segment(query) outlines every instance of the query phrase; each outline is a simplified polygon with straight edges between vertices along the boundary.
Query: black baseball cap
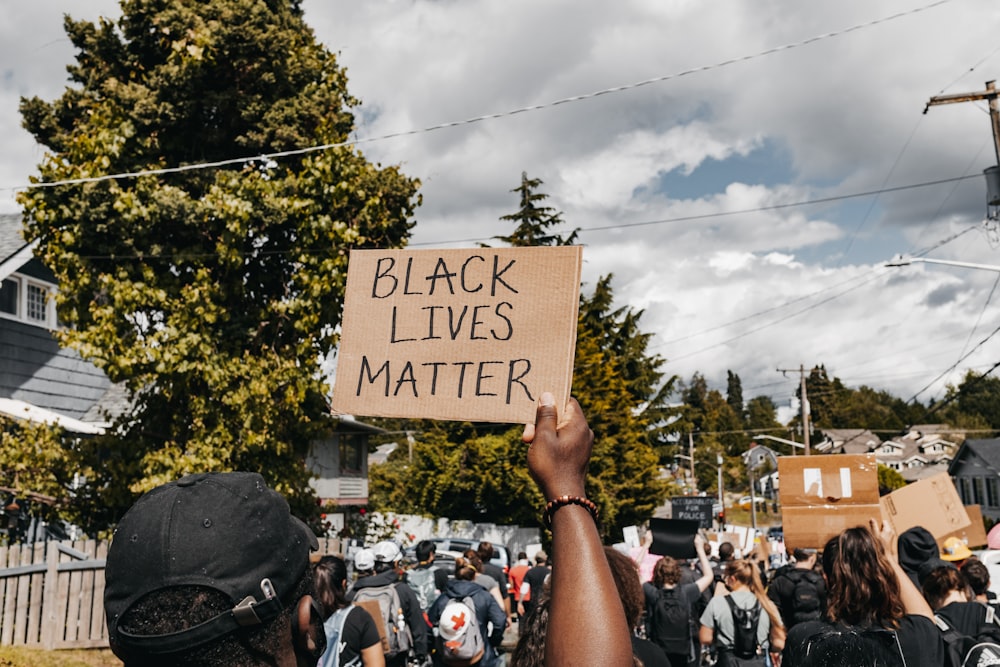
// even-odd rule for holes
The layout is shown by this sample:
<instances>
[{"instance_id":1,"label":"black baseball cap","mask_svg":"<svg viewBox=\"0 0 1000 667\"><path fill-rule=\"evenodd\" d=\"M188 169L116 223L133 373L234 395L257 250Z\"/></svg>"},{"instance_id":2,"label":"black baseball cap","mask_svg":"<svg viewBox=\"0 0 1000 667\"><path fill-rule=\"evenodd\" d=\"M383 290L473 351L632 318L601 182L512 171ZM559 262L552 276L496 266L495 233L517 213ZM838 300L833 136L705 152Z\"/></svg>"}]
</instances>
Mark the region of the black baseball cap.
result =
<instances>
[{"instance_id":1,"label":"black baseball cap","mask_svg":"<svg viewBox=\"0 0 1000 667\"><path fill-rule=\"evenodd\" d=\"M145 655L167 655L209 643L242 627L264 625L277 616L309 566L309 552L318 548L316 537L305 524L290 514L288 503L255 472L197 473L156 488L140 498L119 522L106 560L104 602L111 643L133 659ZM234 608L187 629L162 635L137 635L119 628L119 619L142 597L165 588L194 585L212 588L228 596Z\"/></svg>"}]
</instances>

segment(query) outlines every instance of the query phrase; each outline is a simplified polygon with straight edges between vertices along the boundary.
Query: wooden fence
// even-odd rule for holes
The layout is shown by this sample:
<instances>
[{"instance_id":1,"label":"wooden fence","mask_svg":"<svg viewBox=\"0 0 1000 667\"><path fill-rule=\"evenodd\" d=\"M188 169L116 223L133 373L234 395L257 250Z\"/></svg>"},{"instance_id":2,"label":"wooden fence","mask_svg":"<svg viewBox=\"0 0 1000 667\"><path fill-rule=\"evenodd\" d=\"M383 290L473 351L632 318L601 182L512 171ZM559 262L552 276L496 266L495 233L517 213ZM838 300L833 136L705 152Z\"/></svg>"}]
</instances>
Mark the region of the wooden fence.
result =
<instances>
[{"instance_id":1,"label":"wooden fence","mask_svg":"<svg viewBox=\"0 0 1000 667\"><path fill-rule=\"evenodd\" d=\"M16 545L0 548L0 601L2 612L0 624L0 644L55 649L108 647L108 638L103 609L104 571L107 543L88 540L71 542L47 542L30 545Z\"/></svg>"}]
</instances>

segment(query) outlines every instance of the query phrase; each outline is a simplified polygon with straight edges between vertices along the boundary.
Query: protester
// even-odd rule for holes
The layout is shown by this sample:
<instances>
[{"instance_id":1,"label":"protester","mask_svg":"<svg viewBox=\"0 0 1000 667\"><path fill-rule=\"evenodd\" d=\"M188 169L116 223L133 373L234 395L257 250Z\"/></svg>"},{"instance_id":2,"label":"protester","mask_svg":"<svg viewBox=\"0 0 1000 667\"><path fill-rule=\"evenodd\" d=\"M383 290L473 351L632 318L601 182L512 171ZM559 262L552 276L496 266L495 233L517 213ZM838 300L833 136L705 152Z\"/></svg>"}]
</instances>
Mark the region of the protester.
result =
<instances>
[{"instance_id":1,"label":"protester","mask_svg":"<svg viewBox=\"0 0 1000 667\"><path fill-rule=\"evenodd\" d=\"M326 646L322 611L315 598L309 552L319 547L312 531L289 513L288 503L255 472L198 473L158 487L141 497L121 520L106 559L104 603L111 650L129 667L264 665L294 665L315 667Z\"/></svg>"},{"instance_id":2,"label":"protester","mask_svg":"<svg viewBox=\"0 0 1000 667\"><path fill-rule=\"evenodd\" d=\"M826 587L822 576L814 571L817 560L817 553L815 549L795 548L793 552L794 563L784 566L777 571L767 590L768 597L775 603L779 610L786 630L801 622L819 620L823 617L826 601Z\"/></svg>"},{"instance_id":3,"label":"protester","mask_svg":"<svg viewBox=\"0 0 1000 667\"><path fill-rule=\"evenodd\" d=\"M953 564L954 567L960 568L963 563L973 555L965 542L957 537L953 536L947 538L944 542L941 548L941 559Z\"/></svg>"},{"instance_id":4,"label":"protester","mask_svg":"<svg viewBox=\"0 0 1000 667\"><path fill-rule=\"evenodd\" d=\"M605 547L605 553L621 599L629 628L633 631L631 639L634 658L640 659L644 667L671 667L671 663L661 647L651 641L636 636L635 632L643 616L644 602L644 593L638 569L634 561L627 555L611 547Z\"/></svg>"},{"instance_id":5,"label":"protester","mask_svg":"<svg viewBox=\"0 0 1000 667\"><path fill-rule=\"evenodd\" d=\"M941 667L946 664L946 651L941 634L933 622L933 614L928 604L901 566L894 548L896 544L891 526L886 522L880 527L873 518L869 525L847 529L827 542L821 557L828 590L827 620L799 623L789 631L781 667L823 667L848 664L899 664L902 656L907 667ZM864 663L854 658L858 655L866 656Z\"/></svg>"},{"instance_id":6,"label":"protester","mask_svg":"<svg viewBox=\"0 0 1000 667\"><path fill-rule=\"evenodd\" d=\"M640 574L640 581L644 583L649 582L652 578L655 565L663 556L649 552L653 542L653 533L651 529L647 528L642 537L642 541L640 545L630 549L629 555L636 564Z\"/></svg>"},{"instance_id":7,"label":"protester","mask_svg":"<svg viewBox=\"0 0 1000 667\"><path fill-rule=\"evenodd\" d=\"M346 563L340 557L329 555L321 558L313 569L318 601L323 609L327 648L320 660L319 667L336 667L352 664L359 658L363 667L384 667L385 663L379 632L374 620L367 611L350 603L346 597L347 571Z\"/></svg>"},{"instance_id":8,"label":"protester","mask_svg":"<svg viewBox=\"0 0 1000 667\"><path fill-rule=\"evenodd\" d=\"M1000 642L1000 625L993 608L973 600L973 594L966 581L959 571L949 567L940 567L934 569L925 577L922 590L924 597L934 611L938 626L945 630L950 628L961 634L979 641Z\"/></svg>"},{"instance_id":9,"label":"protester","mask_svg":"<svg viewBox=\"0 0 1000 667\"><path fill-rule=\"evenodd\" d=\"M492 576L487 574L483 571L484 565L476 550L468 549L463 555L467 562L469 562L476 572L474 581L488 591L494 598L503 610L504 608L504 599L501 590L500 582Z\"/></svg>"},{"instance_id":10,"label":"protester","mask_svg":"<svg viewBox=\"0 0 1000 667\"><path fill-rule=\"evenodd\" d=\"M430 540L422 540L415 546L415 555L418 560L417 564L406 571L406 581L414 592L422 610L426 612L444 589L448 579L448 575L444 569L435 564L436 552L436 544Z\"/></svg>"},{"instance_id":11,"label":"protester","mask_svg":"<svg viewBox=\"0 0 1000 667\"><path fill-rule=\"evenodd\" d=\"M921 526L915 526L900 534L897 541L898 557L898 563L919 592L923 577L934 568L950 564L940 558L937 542L929 531Z\"/></svg>"},{"instance_id":12,"label":"protester","mask_svg":"<svg viewBox=\"0 0 1000 667\"><path fill-rule=\"evenodd\" d=\"M784 645L785 634L777 608L766 595L760 580L759 568L753 561L744 559L730 561L726 568L724 583L730 592L726 595L718 595L712 598L701 617L699 635L701 643L706 646L713 645L717 651L719 667L735 667L739 665L764 667L767 653L772 654L772 660L777 658ZM749 619L757 617L756 628L751 622L748 652L754 652L753 656L741 656L741 633L737 615L748 614Z\"/></svg>"},{"instance_id":13,"label":"protester","mask_svg":"<svg viewBox=\"0 0 1000 667\"><path fill-rule=\"evenodd\" d=\"M508 577L502 568L492 563L491 559L495 557L496 552L491 542L487 541L481 541L476 549L477 555L482 563L482 573L495 579L498 583L502 601L502 606L509 620L512 618L512 612L509 592Z\"/></svg>"},{"instance_id":14,"label":"protester","mask_svg":"<svg viewBox=\"0 0 1000 667\"><path fill-rule=\"evenodd\" d=\"M517 555L517 559L511 567L509 571L510 588L512 597L511 604L512 613L519 615L518 609L522 600L521 587L523 582L524 576L531 567L531 563L528 559L526 552L520 551Z\"/></svg>"},{"instance_id":15,"label":"protester","mask_svg":"<svg viewBox=\"0 0 1000 667\"><path fill-rule=\"evenodd\" d=\"M387 667L404 667L412 652L420 662L428 655L428 627L416 596L408 584L401 580L399 565L402 555L398 545L388 540L376 544L370 551L364 550L355 555L355 568L360 576L347 594L349 600L356 603L363 601L377 602L382 617L374 620L384 626L388 644L385 659Z\"/></svg>"},{"instance_id":16,"label":"protester","mask_svg":"<svg viewBox=\"0 0 1000 667\"><path fill-rule=\"evenodd\" d=\"M706 552L707 547L701 535L695 535L694 542L701 570L701 577L691 583L681 584L682 567L680 561L666 555L656 562L653 570L652 581L643 585L646 612L646 630L648 638L663 649L672 667L685 667L689 665L697 665L700 661L700 644L696 645L697 634L695 621L700 615L698 611L701 594L709 588L714 579L714 573Z\"/></svg>"},{"instance_id":17,"label":"protester","mask_svg":"<svg viewBox=\"0 0 1000 667\"><path fill-rule=\"evenodd\" d=\"M554 566L552 571L548 631L545 644L545 667L579 667L585 665L600 665L604 667L630 667L634 664L628 623L603 548L597 524L597 507L585 497L586 474L594 437L576 400L571 398L560 423L552 393L541 394L535 423L526 426L523 438L529 445L527 457L529 471L547 502L543 515L551 529Z\"/></svg>"},{"instance_id":18,"label":"protester","mask_svg":"<svg viewBox=\"0 0 1000 667\"><path fill-rule=\"evenodd\" d=\"M976 601L993 606L995 606L997 601L997 595L990 590L991 581L988 567L983 562L976 558L970 558L964 562L960 569L963 576L972 590Z\"/></svg>"},{"instance_id":19,"label":"protester","mask_svg":"<svg viewBox=\"0 0 1000 667\"><path fill-rule=\"evenodd\" d=\"M518 627L518 640L510 657L509 667L545 667L545 641L548 629L550 600L547 593L543 594L536 590L536 602L530 614L521 618Z\"/></svg>"},{"instance_id":20,"label":"protester","mask_svg":"<svg viewBox=\"0 0 1000 667\"><path fill-rule=\"evenodd\" d=\"M520 589L521 599L518 606L518 612L519 616L529 615L538 600L538 595L550 573L546 551L540 550L535 553L535 565L526 572ZM534 596L531 591L535 591Z\"/></svg>"},{"instance_id":21,"label":"protester","mask_svg":"<svg viewBox=\"0 0 1000 667\"><path fill-rule=\"evenodd\" d=\"M428 619L435 626L439 627L437 654L444 654L445 644L467 631L477 631L482 639L476 653L479 657L467 663L468 666L493 667L499 663L497 649L502 642L507 617L497 600L481 585L474 582L478 570L468 558L460 557L456 560L454 578L448 581L444 590L428 611ZM476 618L473 624L472 615Z\"/></svg>"}]
</instances>

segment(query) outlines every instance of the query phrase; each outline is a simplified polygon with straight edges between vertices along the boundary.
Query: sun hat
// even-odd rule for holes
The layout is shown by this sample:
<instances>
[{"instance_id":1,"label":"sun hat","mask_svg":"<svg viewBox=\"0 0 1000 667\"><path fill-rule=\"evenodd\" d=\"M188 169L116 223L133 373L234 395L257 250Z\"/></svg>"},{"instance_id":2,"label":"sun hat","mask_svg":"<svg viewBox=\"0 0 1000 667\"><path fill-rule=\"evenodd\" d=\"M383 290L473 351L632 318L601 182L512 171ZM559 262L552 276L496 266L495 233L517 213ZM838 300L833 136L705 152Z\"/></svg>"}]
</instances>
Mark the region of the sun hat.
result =
<instances>
[{"instance_id":1,"label":"sun hat","mask_svg":"<svg viewBox=\"0 0 1000 667\"><path fill-rule=\"evenodd\" d=\"M111 643L137 661L144 655L164 655L186 650L214 641L245 626L264 625L273 619L290 600L309 564L309 552L318 548L316 537L303 522L291 515L287 501L268 486L257 472L197 473L156 488L140 498L120 521L106 559L104 604ZM118 625L121 619L137 601L152 593L181 586L204 586L220 592L232 600L233 608L193 627L160 635L141 635L128 632Z\"/></svg>"}]
</instances>

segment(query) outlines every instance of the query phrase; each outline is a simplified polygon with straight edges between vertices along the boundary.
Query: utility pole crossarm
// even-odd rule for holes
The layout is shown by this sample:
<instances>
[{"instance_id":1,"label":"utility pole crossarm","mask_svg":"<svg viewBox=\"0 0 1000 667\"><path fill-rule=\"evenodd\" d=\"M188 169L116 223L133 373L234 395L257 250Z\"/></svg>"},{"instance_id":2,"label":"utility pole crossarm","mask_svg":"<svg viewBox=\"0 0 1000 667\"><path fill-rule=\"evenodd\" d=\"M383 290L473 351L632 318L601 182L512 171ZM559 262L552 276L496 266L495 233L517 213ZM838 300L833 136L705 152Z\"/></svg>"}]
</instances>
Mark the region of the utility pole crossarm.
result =
<instances>
[{"instance_id":1,"label":"utility pole crossarm","mask_svg":"<svg viewBox=\"0 0 1000 667\"><path fill-rule=\"evenodd\" d=\"M997 164L1000 165L1000 110L998 110L998 92L995 86L995 81L989 81L985 84L986 90L982 92L974 92L935 96L930 98L922 113L926 114L930 107L935 105L985 100L989 102L991 121L993 132Z\"/></svg>"}]
</instances>

